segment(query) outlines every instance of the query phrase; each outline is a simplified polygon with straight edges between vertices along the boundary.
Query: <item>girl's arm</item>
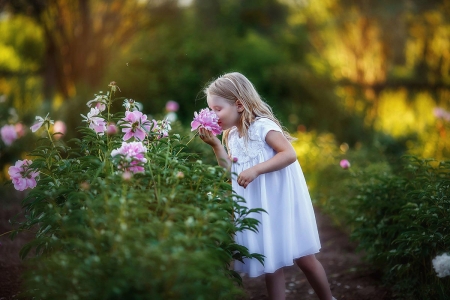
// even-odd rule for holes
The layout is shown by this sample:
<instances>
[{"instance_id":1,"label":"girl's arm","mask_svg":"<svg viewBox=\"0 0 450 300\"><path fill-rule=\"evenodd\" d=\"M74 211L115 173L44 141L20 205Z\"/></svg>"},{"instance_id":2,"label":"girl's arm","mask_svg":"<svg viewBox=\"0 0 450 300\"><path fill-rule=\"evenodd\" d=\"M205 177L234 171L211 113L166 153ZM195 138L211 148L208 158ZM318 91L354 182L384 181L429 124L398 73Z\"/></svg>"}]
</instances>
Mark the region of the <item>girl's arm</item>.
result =
<instances>
[{"instance_id":1,"label":"girl's arm","mask_svg":"<svg viewBox=\"0 0 450 300\"><path fill-rule=\"evenodd\" d=\"M270 159L262 163L256 165L240 173L237 179L238 184L246 188L248 184L252 182L255 178L262 174L271 172L279 170L291 164L297 160L296 154L291 144L281 132L273 131L269 131L266 136L265 140L269 146L275 150L276 155Z\"/></svg>"},{"instance_id":2,"label":"girl's arm","mask_svg":"<svg viewBox=\"0 0 450 300\"><path fill-rule=\"evenodd\" d=\"M201 139L212 147L219 165L227 169L228 170L230 170L231 166L231 161L225 149L218 138L212 134L212 132L203 128L199 128L199 134Z\"/></svg>"}]
</instances>

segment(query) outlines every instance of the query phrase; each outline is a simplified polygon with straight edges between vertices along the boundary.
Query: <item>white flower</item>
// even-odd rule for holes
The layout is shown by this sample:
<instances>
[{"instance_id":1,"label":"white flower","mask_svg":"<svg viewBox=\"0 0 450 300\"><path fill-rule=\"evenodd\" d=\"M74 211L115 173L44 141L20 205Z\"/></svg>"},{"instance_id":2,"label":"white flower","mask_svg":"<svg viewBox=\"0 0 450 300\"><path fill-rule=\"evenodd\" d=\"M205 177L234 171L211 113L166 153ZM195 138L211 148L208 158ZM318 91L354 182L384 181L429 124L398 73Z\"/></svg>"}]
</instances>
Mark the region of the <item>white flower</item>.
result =
<instances>
[{"instance_id":1,"label":"white flower","mask_svg":"<svg viewBox=\"0 0 450 300\"><path fill-rule=\"evenodd\" d=\"M98 109L102 112L103 111L106 109L106 106L108 102L108 97L105 95L97 95L94 99L87 102L86 105L91 108L92 107L94 107Z\"/></svg>"},{"instance_id":2,"label":"white flower","mask_svg":"<svg viewBox=\"0 0 450 300\"><path fill-rule=\"evenodd\" d=\"M33 131L31 132L36 132L45 122L49 122L50 124L54 124L54 121L48 118L49 114L50 113L48 113L45 118L39 117L41 116L36 116L36 120L38 120L39 121L29 128Z\"/></svg>"},{"instance_id":3,"label":"white flower","mask_svg":"<svg viewBox=\"0 0 450 300\"><path fill-rule=\"evenodd\" d=\"M139 102L138 102L133 99L125 99L123 103L123 105L127 111L142 111L143 105Z\"/></svg>"},{"instance_id":4,"label":"white flower","mask_svg":"<svg viewBox=\"0 0 450 300\"><path fill-rule=\"evenodd\" d=\"M438 277L442 278L448 276L450 276L450 256L446 253L443 254L435 257L432 261L433 266L436 272Z\"/></svg>"},{"instance_id":5,"label":"white flower","mask_svg":"<svg viewBox=\"0 0 450 300\"><path fill-rule=\"evenodd\" d=\"M91 108L90 112L85 116L81 114L81 116L86 120L82 120L88 123L90 128L94 130L98 135L103 135L106 130L107 130L106 126L106 122L104 118L100 117L100 111L98 108L94 107L95 108Z\"/></svg>"}]
</instances>

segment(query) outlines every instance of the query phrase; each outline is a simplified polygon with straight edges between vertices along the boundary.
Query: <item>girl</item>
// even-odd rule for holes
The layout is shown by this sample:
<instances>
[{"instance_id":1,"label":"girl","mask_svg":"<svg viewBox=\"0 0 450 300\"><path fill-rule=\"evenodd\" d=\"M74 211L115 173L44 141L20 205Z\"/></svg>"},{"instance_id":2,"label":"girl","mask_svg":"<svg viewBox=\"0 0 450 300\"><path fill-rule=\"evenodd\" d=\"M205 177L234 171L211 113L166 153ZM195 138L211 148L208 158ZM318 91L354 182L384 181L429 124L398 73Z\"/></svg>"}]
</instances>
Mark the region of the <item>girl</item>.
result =
<instances>
[{"instance_id":1,"label":"girl","mask_svg":"<svg viewBox=\"0 0 450 300\"><path fill-rule=\"evenodd\" d=\"M248 273L251 278L265 274L266 285L270 299L285 299L285 282L282 267L293 265L293 260L299 266L320 299L325 300L333 299L324 269L314 255L321 248L313 208L305 180L294 150L290 142L293 138L283 130L279 122L273 114L271 109L261 98L249 80L240 73L228 73L213 81L205 90L208 106L219 116L219 124L224 131L223 140L228 150L228 154L217 137L203 127L199 129L200 138L212 147L220 166L231 168L231 173L239 176L232 175L232 189L246 200L246 205L250 208L263 208L267 213L255 214L251 216L260 221L257 233L250 231L238 233L235 238L237 243L248 248L251 253L255 252L265 255L264 265L255 259L248 259L243 262L235 261L235 271Z\"/></svg>"}]
</instances>

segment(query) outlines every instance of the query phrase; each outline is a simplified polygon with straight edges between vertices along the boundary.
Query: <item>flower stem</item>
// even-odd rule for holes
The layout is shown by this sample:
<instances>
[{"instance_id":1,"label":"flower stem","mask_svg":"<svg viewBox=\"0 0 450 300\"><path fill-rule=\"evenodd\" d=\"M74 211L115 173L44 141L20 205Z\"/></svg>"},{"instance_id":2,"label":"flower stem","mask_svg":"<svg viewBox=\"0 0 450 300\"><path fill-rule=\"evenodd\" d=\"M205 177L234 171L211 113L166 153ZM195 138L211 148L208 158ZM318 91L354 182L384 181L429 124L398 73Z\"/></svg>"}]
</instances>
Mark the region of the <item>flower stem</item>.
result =
<instances>
[{"instance_id":1,"label":"flower stem","mask_svg":"<svg viewBox=\"0 0 450 300\"><path fill-rule=\"evenodd\" d=\"M197 131L195 134L185 145L186 146L197 136L199 132ZM183 149L182 147L177 153L176 155L178 155Z\"/></svg>"},{"instance_id":2,"label":"flower stem","mask_svg":"<svg viewBox=\"0 0 450 300\"><path fill-rule=\"evenodd\" d=\"M49 127L50 128L49 122L46 122L46 130L49 140L50 140L53 147L53 149L55 149L57 153L60 158L61 160L62 158L60 154L58 150L57 152L56 145L55 146L54 142L50 133Z\"/></svg>"}]
</instances>

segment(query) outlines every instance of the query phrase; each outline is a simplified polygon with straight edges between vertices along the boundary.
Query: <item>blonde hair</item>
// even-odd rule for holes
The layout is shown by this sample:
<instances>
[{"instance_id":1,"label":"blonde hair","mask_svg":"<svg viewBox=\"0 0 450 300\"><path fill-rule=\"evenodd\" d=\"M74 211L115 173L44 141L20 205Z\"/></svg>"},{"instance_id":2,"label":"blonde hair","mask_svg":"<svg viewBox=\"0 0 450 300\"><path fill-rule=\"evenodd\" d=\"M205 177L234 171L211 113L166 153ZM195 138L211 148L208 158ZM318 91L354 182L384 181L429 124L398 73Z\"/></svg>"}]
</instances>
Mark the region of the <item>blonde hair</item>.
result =
<instances>
[{"instance_id":1,"label":"blonde hair","mask_svg":"<svg viewBox=\"0 0 450 300\"><path fill-rule=\"evenodd\" d=\"M240 101L244 109L241 114L240 123L237 127L239 134L247 140L248 138L248 130L251 124L257 117L267 118L276 123L282 130L285 137L290 141L295 140L284 128L274 115L271 108L267 103L263 101L251 82L243 75L237 72L231 72L223 75L211 82L203 92L207 95L213 95L221 97L233 104L238 100ZM228 136L231 128L224 131L222 141L227 145Z\"/></svg>"}]
</instances>

